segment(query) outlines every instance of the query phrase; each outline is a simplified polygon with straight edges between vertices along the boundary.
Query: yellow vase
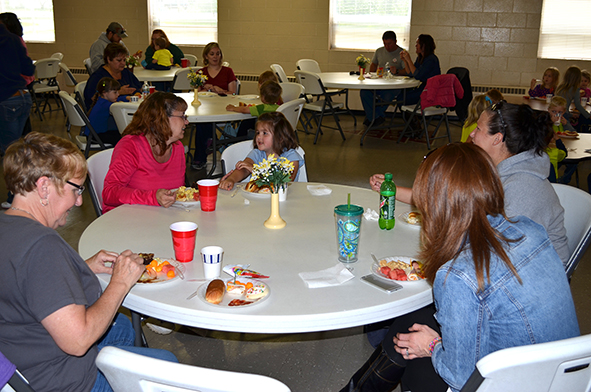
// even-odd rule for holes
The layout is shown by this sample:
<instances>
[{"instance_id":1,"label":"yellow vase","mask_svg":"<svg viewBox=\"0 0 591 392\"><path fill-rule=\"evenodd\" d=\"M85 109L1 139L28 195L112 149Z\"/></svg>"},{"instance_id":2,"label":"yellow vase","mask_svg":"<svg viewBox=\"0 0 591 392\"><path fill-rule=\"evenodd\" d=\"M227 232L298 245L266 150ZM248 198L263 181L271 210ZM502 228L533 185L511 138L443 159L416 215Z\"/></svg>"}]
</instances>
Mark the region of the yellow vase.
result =
<instances>
[{"instance_id":1,"label":"yellow vase","mask_svg":"<svg viewBox=\"0 0 591 392\"><path fill-rule=\"evenodd\" d=\"M194 99L191 104L193 106L200 106L201 104L201 103L198 98L198 89L194 89Z\"/></svg>"},{"instance_id":2,"label":"yellow vase","mask_svg":"<svg viewBox=\"0 0 591 392\"><path fill-rule=\"evenodd\" d=\"M360 77L359 75L358 80L365 80L364 74L365 70L365 67L363 67L359 66Z\"/></svg>"},{"instance_id":3,"label":"yellow vase","mask_svg":"<svg viewBox=\"0 0 591 392\"><path fill-rule=\"evenodd\" d=\"M281 229L285 227L286 223L281 217L279 213L279 193L271 193L271 213L269 218L264 222L264 226L270 229Z\"/></svg>"}]
</instances>

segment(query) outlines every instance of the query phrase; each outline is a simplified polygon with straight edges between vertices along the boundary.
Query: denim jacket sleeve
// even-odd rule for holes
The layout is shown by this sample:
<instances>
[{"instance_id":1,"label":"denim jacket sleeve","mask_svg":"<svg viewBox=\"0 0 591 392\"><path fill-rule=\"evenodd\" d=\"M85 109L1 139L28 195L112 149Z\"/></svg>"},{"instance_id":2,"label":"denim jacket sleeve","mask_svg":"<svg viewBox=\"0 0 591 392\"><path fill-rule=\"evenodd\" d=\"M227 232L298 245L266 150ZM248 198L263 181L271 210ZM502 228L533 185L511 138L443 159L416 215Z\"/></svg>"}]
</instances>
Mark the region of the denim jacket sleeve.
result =
<instances>
[{"instance_id":1,"label":"denim jacket sleeve","mask_svg":"<svg viewBox=\"0 0 591 392\"><path fill-rule=\"evenodd\" d=\"M479 357L479 337L478 332L483 321L483 310L476 295L477 287L472 287L472 280L462 279L456 272L461 275L463 271L453 271L448 274L448 268L443 267L437 273L433 288L436 300L437 312L435 316L441 327L442 343L437 345L433 353L432 359L433 365L437 372L454 391L460 390L471 374Z\"/></svg>"}]
</instances>

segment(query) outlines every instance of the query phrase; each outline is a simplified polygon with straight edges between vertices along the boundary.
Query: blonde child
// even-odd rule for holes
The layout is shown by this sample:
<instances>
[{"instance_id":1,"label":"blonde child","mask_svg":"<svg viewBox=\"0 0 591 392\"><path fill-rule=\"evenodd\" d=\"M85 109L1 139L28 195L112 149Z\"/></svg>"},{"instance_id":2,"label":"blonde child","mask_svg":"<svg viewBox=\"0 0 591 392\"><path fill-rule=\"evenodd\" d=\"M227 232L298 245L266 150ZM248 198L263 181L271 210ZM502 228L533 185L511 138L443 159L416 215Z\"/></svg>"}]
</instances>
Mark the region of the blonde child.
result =
<instances>
[{"instance_id":1,"label":"blonde child","mask_svg":"<svg viewBox=\"0 0 591 392\"><path fill-rule=\"evenodd\" d=\"M591 98L591 89L589 89L589 85L591 81L591 74L586 70L582 70L581 73L581 77L580 94L581 98L585 97L586 98Z\"/></svg>"},{"instance_id":2,"label":"blonde child","mask_svg":"<svg viewBox=\"0 0 591 392\"><path fill-rule=\"evenodd\" d=\"M564 78L562 82L556 90L556 95L563 97L566 101L565 108L570 108L571 103L573 103L578 112L578 122L575 126L575 129L580 133L582 128L586 132L589 124L591 124L591 113L587 112L585 108L581 105L580 98L580 94L579 90L581 85L582 75L580 68L577 66L570 66L564 74ZM564 115L568 121L576 119L577 115L573 115L567 110Z\"/></svg>"},{"instance_id":3,"label":"blonde child","mask_svg":"<svg viewBox=\"0 0 591 392\"><path fill-rule=\"evenodd\" d=\"M544 97L548 94L554 94L557 85L559 81L560 75L560 71L555 67L550 67L545 70L542 80L541 84L537 84L537 79L532 79L530 86L529 95L531 97Z\"/></svg>"},{"instance_id":4,"label":"blonde child","mask_svg":"<svg viewBox=\"0 0 591 392\"><path fill-rule=\"evenodd\" d=\"M480 95L473 98L468 107L468 116L462 129L461 142L471 142L470 135L477 125L477 122L482 112L488 107L504 99L504 97L500 91L496 89L491 89L485 94Z\"/></svg>"},{"instance_id":5,"label":"blonde child","mask_svg":"<svg viewBox=\"0 0 591 392\"><path fill-rule=\"evenodd\" d=\"M108 143L114 145L121 139L121 135L117 127L113 117L110 113L110 106L119 99L120 82L112 78L106 77L99 80L97 87L97 91L93 97L91 106L88 117L93 128L100 138L103 143ZM85 127L85 135L89 135L89 130Z\"/></svg>"},{"instance_id":6,"label":"blonde child","mask_svg":"<svg viewBox=\"0 0 591 392\"><path fill-rule=\"evenodd\" d=\"M264 113L275 112L279 106L277 102L281 100L282 89L278 82L272 81L265 81L260 88L260 95L262 104L250 106L235 106L231 104L227 105L226 110L247 114L251 114L253 116L258 117Z\"/></svg>"},{"instance_id":7,"label":"blonde child","mask_svg":"<svg viewBox=\"0 0 591 392\"><path fill-rule=\"evenodd\" d=\"M551 167L548 179L552 182L556 182L558 175L558 163L564 160L567 155L567 150L563 143L559 137L559 133L563 133L567 130L574 130L568 121L563 117L566 110L566 101L563 97L555 96L552 99L548 107L548 112L550 113L553 124L554 135L549 144L546 151L550 158ZM565 174L571 170L568 164Z\"/></svg>"},{"instance_id":8,"label":"blonde child","mask_svg":"<svg viewBox=\"0 0 591 392\"><path fill-rule=\"evenodd\" d=\"M146 65L146 69L163 70L169 70L173 63L173 56L170 51L166 48L168 43L165 37L159 37L154 40L154 45L155 51L153 55L152 62Z\"/></svg>"},{"instance_id":9,"label":"blonde child","mask_svg":"<svg viewBox=\"0 0 591 392\"><path fill-rule=\"evenodd\" d=\"M285 157L294 163L294 170L291 177L292 181L297 181L300 169L304 166L304 159L296 150L298 143L293 129L289 122L282 113L278 112L261 114L256 124L256 133L253 143L253 149L244 160L237 163L235 169L222 178L219 187L223 189L230 190L234 187L235 183L242 181L249 176L253 169L253 164L259 164L273 153L277 157Z\"/></svg>"}]
</instances>

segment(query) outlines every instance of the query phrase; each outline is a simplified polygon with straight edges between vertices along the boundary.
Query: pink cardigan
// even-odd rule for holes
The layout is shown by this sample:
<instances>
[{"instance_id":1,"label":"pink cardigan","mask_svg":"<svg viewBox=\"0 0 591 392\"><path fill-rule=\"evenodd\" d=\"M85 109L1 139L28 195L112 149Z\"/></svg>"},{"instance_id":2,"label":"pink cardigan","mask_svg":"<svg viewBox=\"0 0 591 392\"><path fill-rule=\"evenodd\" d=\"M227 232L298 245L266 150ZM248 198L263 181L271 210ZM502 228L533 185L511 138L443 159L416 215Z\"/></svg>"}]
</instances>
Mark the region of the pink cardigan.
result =
<instances>
[{"instance_id":1,"label":"pink cardigan","mask_svg":"<svg viewBox=\"0 0 591 392\"><path fill-rule=\"evenodd\" d=\"M103 194L103 213L123 204L130 204L159 205L156 196L157 189L172 189L177 188L185 184L186 165L183 145L180 141L174 142L171 157L166 163L158 163L154 158L148 140L142 135L126 135L115 146L108 172L105 178Z\"/></svg>"}]
</instances>

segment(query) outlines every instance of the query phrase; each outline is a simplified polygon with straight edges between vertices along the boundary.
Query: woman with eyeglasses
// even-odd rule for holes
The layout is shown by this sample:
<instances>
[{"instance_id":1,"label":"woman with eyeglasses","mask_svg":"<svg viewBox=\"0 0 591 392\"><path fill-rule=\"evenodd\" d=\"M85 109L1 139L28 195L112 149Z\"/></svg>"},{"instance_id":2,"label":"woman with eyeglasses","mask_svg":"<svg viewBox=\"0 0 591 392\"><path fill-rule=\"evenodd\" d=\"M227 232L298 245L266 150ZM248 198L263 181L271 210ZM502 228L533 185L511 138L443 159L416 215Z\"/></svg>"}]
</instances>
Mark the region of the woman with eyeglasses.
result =
<instances>
[{"instance_id":1,"label":"woman with eyeglasses","mask_svg":"<svg viewBox=\"0 0 591 392\"><path fill-rule=\"evenodd\" d=\"M4 158L4 175L7 186L15 195L12 207L0 216L0 268L2 272L0 276L0 350L24 375L35 390L72 391L111 391L107 381L94 365L98 352L103 346L114 345L140 354L176 361L175 356L166 351L133 347L135 336L130 320L117 312L124 298L145 269L142 258L128 250L121 253L102 251L85 261L61 237L55 230L65 224L72 207L81 205L87 171L86 160L76 145L68 140L53 135L33 132L18 140L9 147ZM95 273L107 273L111 275L110 283L103 292Z\"/></svg>"},{"instance_id":2,"label":"woman with eyeglasses","mask_svg":"<svg viewBox=\"0 0 591 392\"><path fill-rule=\"evenodd\" d=\"M169 207L175 202L176 194L171 190L185 185L185 173L186 169L184 147L180 140L184 137L184 131L188 123L186 115L187 103L172 93L156 92L148 96L135 113L132 120L123 133L123 137L115 147L104 185L103 196L103 213L123 204L139 204Z\"/></svg>"},{"instance_id":3,"label":"woman with eyeglasses","mask_svg":"<svg viewBox=\"0 0 591 392\"><path fill-rule=\"evenodd\" d=\"M404 390L419 392L445 391L448 386L455 392L462 388L474 370L478 360L493 352L506 348L564 339L580 335L577 318L568 282L560 259L542 226L523 215L508 219L505 213L505 193L493 157L475 144L454 143L433 151L420 166L412 190L413 200L423 217L421 231L422 242L419 257L424 263L423 272L432 286L436 313L418 317L404 328L400 325L392 327L382 344L342 391L390 391L402 379ZM433 368L442 379L443 384L428 379Z\"/></svg>"}]
</instances>

